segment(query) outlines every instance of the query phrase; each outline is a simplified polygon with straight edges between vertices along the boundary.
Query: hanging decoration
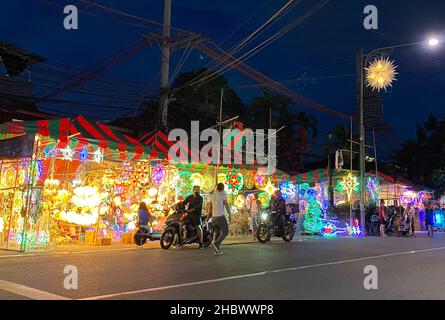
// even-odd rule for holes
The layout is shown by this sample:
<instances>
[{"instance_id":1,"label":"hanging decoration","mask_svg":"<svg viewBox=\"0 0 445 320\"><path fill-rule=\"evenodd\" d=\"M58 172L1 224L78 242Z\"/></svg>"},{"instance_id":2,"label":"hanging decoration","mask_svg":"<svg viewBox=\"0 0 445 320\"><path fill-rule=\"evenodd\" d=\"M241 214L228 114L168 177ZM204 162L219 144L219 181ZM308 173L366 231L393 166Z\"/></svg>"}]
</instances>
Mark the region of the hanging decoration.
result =
<instances>
[{"instance_id":1,"label":"hanging decoration","mask_svg":"<svg viewBox=\"0 0 445 320\"><path fill-rule=\"evenodd\" d=\"M54 158L56 155L56 148L50 145L48 145L43 151L42 153L45 159Z\"/></svg>"},{"instance_id":2,"label":"hanging decoration","mask_svg":"<svg viewBox=\"0 0 445 320\"><path fill-rule=\"evenodd\" d=\"M286 200L295 199L297 195L297 188L295 184L291 182L287 181L285 181L280 183L279 184L279 188L282 198Z\"/></svg>"},{"instance_id":3,"label":"hanging decoration","mask_svg":"<svg viewBox=\"0 0 445 320\"><path fill-rule=\"evenodd\" d=\"M393 87L392 86L393 81L396 81L396 75L398 74L396 71L397 67L394 62L395 61L390 61L388 57L386 58L382 58L376 59L371 63L369 67L365 68L366 72L367 86L373 89L378 91L385 90L389 87Z\"/></svg>"},{"instance_id":4,"label":"hanging decoration","mask_svg":"<svg viewBox=\"0 0 445 320\"><path fill-rule=\"evenodd\" d=\"M348 176L344 177L342 182L341 183L343 190L345 190L347 194L348 200L350 202L352 197L352 193L354 192L358 192L359 184L356 177L355 177L350 173L349 172Z\"/></svg>"},{"instance_id":5,"label":"hanging decoration","mask_svg":"<svg viewBox=\"0 0 445 320\"><path fill-rule=\"evenodd\" d=\"M93 152L93 161L97 163L102 163L103 161L104 156L102 151L101 148L99 148Z\"/></svg>"},{"instance_id":6,"label":"hanging decoration","mask_svg":"<svg viewBox=\"0 0 445 320\"><path fill-rule=\"evenodd\" d=\"M267 184L268 183L268 179L265 176L258 174L255 177L255 187L260 190L263 190Z\"/></svg>"},{"instance_id":7,"label":"hanging decoration","mask_svg":"<svg viewBox=\"0 0 445 320\"><path fill-rule=\"evenodd\" d=\"M205 174L203 177L203 183L202 188L204 192L211 192L214 188L214 182L215 178L210 174Z\"/></svg>"},{"instance_id":8,"label":"hanging decoration","mask_svg":"<svg viewBox=\"0 0 445 320\"><path fill-rule=\"evenodd\" d=\"M245 208L245 204L246 198L242 195L240 194L236 196L234 204L236 208L240 210L244 208Z\"/></svg>"},{"instance_id":9,"label":"hanging decoration","mask_svg":"<svg viewBox=\"0 0 445 320\"><path fill-rule=\"evenodd\" d=\"M263 189L263 191L265 191L269 196L270 197L278 190L270 181L269 179L269 181Z\"/></svg>"},{"instance_id":10,"label":"hanging decoration","mask_svg":"<svg viewBox=\"0 0 445 320\"><path fill-rule=\"evenodd\" d=\"M255 175L249 172L248 171L245 175L244 173L244 182L245 188L250 190L254 188L255 186Z\"/></svg>"},{"instance_id":11,"label":"hanging decoration","mask_svg":"<svg viewBox=\"0 0 445 320\"><path fill-rule=\"evenodd\" d=\"M193 188L191 176L192 175L189 171L185 170L183 170L179 172L179 178L180 176L179 183L179 194L184 197L186 197L192 194Z\"/></svg>"},{"instance_id":12,"label":"hanging decoration","mask_svg":"<svg viewBox=\"0 0 445 320\"><path fill-rule=\"evenodd\" d=\"M236 195L238 191L242 189L244 182L243 175L235 170L233 169L234 170L229 170L229 171L226 177L226 183L228 186L229 193L230 192Z\"/></svg>"},{"instance_id":13,"label":"hanging decoration","mask_svg":"<svg viewBox=\"0 0 445 320\"><path fill-rule=\"evenodd\" d=\"M258 200L259 200L261 204L261 208L264 209L268 208L270 204L270 199L269 195L265 192L263 191L258 194Z\"/></svg>"},{"instance_id":14,"label":"hanging decoration","mask_svg":"<svg viewBox=\"0 0 445 320\"><path fill-rule=\"evenodd\" d=\"M163 169L161 164L157 164L153 169L152 167L152 177L156 185L161 185L160 184L163 180L165 177L165 173Z\"/></svg>"},{"instance_id":15,"label":"hanging decoration","mask_svg":"<svg viewBox=\"0 0 445 320\"><path fill-rule=\"evenodd\" d=\"M250 204L252 199L254 199L255 195L252 193L251 193L247 195L245 199L245 205L247 209L250 209L251 204L250 206Z\"/></svg>"},{"instance_id":16,"label":"hanging decoration","mask_svg":"<svg viewBox=\"0 0 445 320\"><path fill-rule=\"evenodd\" d=\"M367 180L367 185L368 191L371 197L371 198L375 203L379 201L380 197L380 185L378 179L374 177L368 177Z\"/></svg>"},{"instance_id":17,"label":"hanging decoration","mask_svg":"<svg viewBox=\"0 0 445 320\"><path fill-rule=\"evenodd\" d=\"M191 182L193 187L196 186L198 186L202 188L204 183L204 180L202 175L198 173L195 173L191 175Z\"/></svg>"},{"instance_id":18,"label":"hanging decoration","mask_svg":"<svg viewBox=\"0 0 445 320\"><path fill-rule=\"evenodd\" d=\"M88 149L85 145L81 150L79 154L80 158L80 161L84 162L88 160L88 156L89 154Z\"/></svg>"},{"instance_id":19,"label":"hanging decoration","mask_svg":"<svg viewBox=\"0 0 445 320\"><path fill-rule=\"evenodd\" d=\"M62 156L62 160L72 161L74 156L74 150L69 147L71 146L67 145L64 149L61 150Z\"/></svg>"}]
</instances>

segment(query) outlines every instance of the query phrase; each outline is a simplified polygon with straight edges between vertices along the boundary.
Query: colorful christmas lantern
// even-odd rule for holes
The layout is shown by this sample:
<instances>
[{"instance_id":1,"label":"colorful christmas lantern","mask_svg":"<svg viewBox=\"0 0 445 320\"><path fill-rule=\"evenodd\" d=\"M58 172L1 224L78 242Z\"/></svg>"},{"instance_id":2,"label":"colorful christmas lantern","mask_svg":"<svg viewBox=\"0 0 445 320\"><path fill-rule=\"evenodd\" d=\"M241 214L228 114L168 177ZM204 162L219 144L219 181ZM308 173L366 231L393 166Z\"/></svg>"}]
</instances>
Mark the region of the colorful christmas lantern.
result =
<instances>
[{"instance_id":1,"label":"colorful christmas lantern","mask_svg":"<svg viewBox=\"0 0 445 320\"><path fill-rule=\"evenodd\" d=\"M235 194L239 193L237 192L242 189L244 182L242 174L238 172L235 170L230 170L227 175L226 178L226 184L228 185L228 189L231 193Z\"/></svg>"}]
</instances>

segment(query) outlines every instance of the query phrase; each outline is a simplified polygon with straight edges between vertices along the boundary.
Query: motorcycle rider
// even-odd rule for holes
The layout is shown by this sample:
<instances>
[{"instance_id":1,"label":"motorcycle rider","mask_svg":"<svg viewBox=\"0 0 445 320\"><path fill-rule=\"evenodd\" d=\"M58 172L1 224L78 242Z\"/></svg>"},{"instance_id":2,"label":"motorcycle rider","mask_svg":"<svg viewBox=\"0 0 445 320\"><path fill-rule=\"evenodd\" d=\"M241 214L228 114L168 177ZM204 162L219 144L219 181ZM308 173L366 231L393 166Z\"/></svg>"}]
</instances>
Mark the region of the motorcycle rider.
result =
<instances>
[{"instance_id":1,"label":"motorcycle rider","mask_svg":"<svg viewBox=\"0 0 445 320\"><path fill-rule=\"evenodd\" d=\"M199 248L203 248L203 232L201 226L201 219L203 203L203 199L200 193L200 186L193 186L193 194L187 197L182 204L184 206L188 206L187 212L192 226L195 227L199 238Z\"/></svg>"},{"instance_id":2,"label":"motorcycle rider","mask_svg":"<svg viewBox=\"0 0 445 320\"><path fill-rule=\"evenodd\" d=\"M279 227L279 229L283 234L285 230L285 225L286 207L286 203L282 196L280 191L278 189L273 195L270 207L271 211L276 211L275 222Z\"/></svg>"}]
</instances>

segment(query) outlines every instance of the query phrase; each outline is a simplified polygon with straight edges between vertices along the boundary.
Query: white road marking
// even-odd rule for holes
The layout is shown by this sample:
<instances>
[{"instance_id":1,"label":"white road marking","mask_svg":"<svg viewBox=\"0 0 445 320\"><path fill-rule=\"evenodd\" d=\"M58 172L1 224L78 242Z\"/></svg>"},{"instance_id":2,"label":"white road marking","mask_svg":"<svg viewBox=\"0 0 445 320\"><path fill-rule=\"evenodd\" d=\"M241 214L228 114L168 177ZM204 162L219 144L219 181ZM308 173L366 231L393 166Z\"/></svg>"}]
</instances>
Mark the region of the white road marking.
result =
<instances>
[{"instance_id":1,"label":"white road marking","mask_svg":"<svg viewBox=\"0 0 445 320\"><path fill-rule=\"evenodd\" d=\"M436 248L424 249L422 250L394 253L358 258L354 259L331 262L288 268L265 271L254 273L227 277L186 283L172 285L124 292L104 295L80 299L81 300L96 300L112 298L120 296L129 295L159 291L173 289L177 288L194 286L206 284L215 283L245 278L263 276L269 273L276 273L301 270L319 267L343 264L368 260L377 259L396 256L416 254L426 252L445 250L445 247L438 247Z\"/></svg>"},{"instance_id":2,"label":"white road marking","mask_svg":"<svg viewBox=\"0 0 445 320\"><path fill-rule=\"evenodd\" d=\"M2 280L0 280L0 290L6 291L12 293L35 300L71 300L71 299L40 290L29 287L19 284Z\"/></svg>"}]
</instances>

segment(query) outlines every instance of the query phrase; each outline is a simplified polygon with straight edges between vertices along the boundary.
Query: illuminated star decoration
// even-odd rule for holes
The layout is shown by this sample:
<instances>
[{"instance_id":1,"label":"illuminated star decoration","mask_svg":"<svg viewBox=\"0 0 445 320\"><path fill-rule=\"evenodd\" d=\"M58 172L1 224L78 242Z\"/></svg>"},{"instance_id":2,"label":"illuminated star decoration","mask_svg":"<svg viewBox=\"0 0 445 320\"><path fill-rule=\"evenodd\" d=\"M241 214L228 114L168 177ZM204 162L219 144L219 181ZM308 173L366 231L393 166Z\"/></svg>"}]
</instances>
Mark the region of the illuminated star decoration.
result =
<instances>
[{"instance_id":1,"label":"illuminated star decoration","mask_svg":"<svg viewBox=\"0 0 445 320\"><path fill-rule=\"evenodd\" d=\"M67 147L61 150L63 158L61 159L71 161L73 160L74 153L74 150L69 147L69 144Z\"/></svg>"},{"instance_id":2,"label":"illuminated star decoration","mask_svg":"<svg viewBox=\"0 0 445 320\"><path fill-rule=\"evenodd\" d=\"M97 163L101 163L103 160L103 154L100 148L98 148L93 154L93 161Z\"/></svg>"},{"instance_id":3,"label":"illuminated star decoration","mask_svg":"<svg viewBox=\"0 0 445 320\"><path fill-rule=\"evenodd\" d=\"M395 66L394 61L390 61L389 58L381 58L373 61L368 68L365 68L366 72L367 86L372 88L374 90L380 91L384 89L385 91L388 87L392 87L392 82L396 80L396 76L398 73L396 72L397 66Z\"/></svg>"},{"instance_id":4,"label":"illuminated star decoration","mask_svg":"<svg viewBox=\"0 0 445 320\"><path fill-rule=\"evenodd\" d=\"M357 189L359 185L358 181L357 183L357 178L351 175L353 174L349 173L347 177L344 177L342 182L341 183L342 186L344 190L346 190L348 196L348 200L350 201L352 196L353 191Z\"/></svg>"},{"instance_id":5,"label":"illuminated star decoration","mask_svg":"<svg viewBox=\"0 0 445 320\"><path fill-rule=\"evenodd\" d=\"M269 181L266 186L265 186L263 190L270 196L272 196L278 189Z\"/></svg>"}]
</instances>

